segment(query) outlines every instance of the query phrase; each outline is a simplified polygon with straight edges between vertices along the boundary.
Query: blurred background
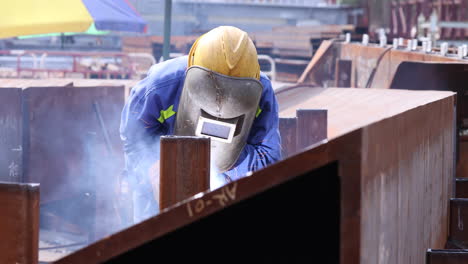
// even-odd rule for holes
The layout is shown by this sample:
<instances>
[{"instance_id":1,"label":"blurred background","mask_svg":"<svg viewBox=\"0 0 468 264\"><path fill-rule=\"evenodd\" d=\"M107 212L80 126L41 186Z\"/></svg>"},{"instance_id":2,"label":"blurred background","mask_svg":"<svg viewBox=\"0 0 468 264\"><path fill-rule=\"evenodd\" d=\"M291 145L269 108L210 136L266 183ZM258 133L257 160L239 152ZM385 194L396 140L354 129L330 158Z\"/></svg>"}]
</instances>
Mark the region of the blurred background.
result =
<instances>
[{"instance_id":1,"label":"blurred background","mask_svg":"<svg viewBox=\"0 0 468 264\"><path fill-rule=\"evenodd\" d=\"M164 40L169 38L167 59L187 54L195 39L212 28L222 25L236 26L248 32L257 45L262 70L270 73L271 80L281 82L295 82L323 40L327 39L344 38L344 33L351 33L351 40L360 40L363 34L368 34L371 42L377 42L383 33L390 45L393 38L412 38L420 41L432 40L434 44L442 40L454 45L466 38L468 32L466 28L467 0L448 0L433 1L425 0L403 1L382 0L378 1L348 0L342 1L328 0L174 0L130 0L125 1L144 22L146 26L142 32L122 30L98 30L92 27L87 32L47 34L0 38L0 78L33 78L142 79L150 65L164 60L163 52Z\"/></svg>"},{"instance_id":2,"label":"blurred background","mask_svg":"<svg viewBox=\"0 0 468 264\"><path fill-rule=\"evenodd\" d=\"M39 259L45 261L54 260L128 226L131 217L130 196L121 195L120 177L124 166L123 150L119 136L120 113L131 88L144 77L151 66L168 59L186 55L197 38L217 26L228 25L239 27L248 33L256 45L260 67L270 78L284 109L302 98L305 90L286 90L299 84L317 87L389 88L400 61L463 61L468 55L465 43L468 35L468 0L192 0L0 0L0 89L0 129L0 181L15 183L41 183L37 227L39 238ZM414 65L409 65L420 79L431 83L444 73L458 74L462 71L433 69L429 75L426 70L416 71ZM464 84L461 74L449 78L456 81L438 86L453 89ZM413 88L413 75L409 75L404 89ZM468 143L460 150L468 154ZM417 87L433 87L424 83Z\"/></svg>"}]
</instances>

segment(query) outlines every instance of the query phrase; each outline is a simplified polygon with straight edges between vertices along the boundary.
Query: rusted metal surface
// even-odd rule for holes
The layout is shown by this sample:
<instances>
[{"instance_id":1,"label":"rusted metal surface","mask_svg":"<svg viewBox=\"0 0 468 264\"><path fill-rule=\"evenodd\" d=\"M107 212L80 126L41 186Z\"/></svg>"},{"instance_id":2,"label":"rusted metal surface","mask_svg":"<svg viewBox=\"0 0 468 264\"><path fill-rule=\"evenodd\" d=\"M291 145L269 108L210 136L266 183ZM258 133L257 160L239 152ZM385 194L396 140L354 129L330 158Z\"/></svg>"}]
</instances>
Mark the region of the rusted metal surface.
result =
<instances>
[{"instance_id":1,"label":"rusted metal surface","mask_svg":"<svg viewBox=\"0 0 468 264\"><path fill-rule=\"evenodd\" d=\"M120 122L120 114L124 101L124 87L82 87L74 89L65 87L34 87L23 90L23 152L24 180L30 182L37 182L41 184L41 205L52 207L57 206L54 211L58 216L80 226L86 231L93 231L88 229L90 221L96 223L94 236L99 238L115 231L122 223L117 212L119 207L116 197L120 175L123 169L123 153L118 130ZM93 107L94 102L99 102L102 118L108 131L114 153L110 153L106 146L103 130ZM90 209L85 211L75 211L73 215L68 213L70 207L60 206L59 201L65 200L79 208L85 208ZM94 198L96 207L84 207L79 204L89 202L88 196Z\"/></svg>"},{"instance_id":2,"label":"rusted metal surface","mask_svg":"<svg viewBox=\"0 0 468 264\"><path fill-rule=\"evenodd\" d=\"M338 59L336 60L335 79L335 87L345 87L343 88L351 87L352 67L352 61L350 60L344 60Z\"/></svg>"},{"instance_id":3,"label":"rusted metal surface","mask_svg":"<svg viewBox=\"0 0 468 264\"><path fill-rule=\"evenodd\" d=\"M211 260L198 253L206 250L206 245L198 240L214 241L210 247L210 258L226 257L225 249L234 246L243 237L245 249L228 258L238 260L247 258L257 260L299 260L310 262L315 255L308 249L311 244L325 252L334 252L326 255L336 259L339 255L340 263L358 263L359 247L359 217L353 213L359 206L359 191L340 191L338 205L335 186L325 183L317 184L316 193L309 193L309 186L315 186L300 181L295 183L293 188L286 191L282 186L286 186L296 179L320 179L330 179L340 171L341 186L358 186L360 167L359 163L348 162L345 158L358 157L359 151L360 133L355 133L342 139L350 144L343 144L338 140L328 145L324 145L255 173L250 177L244 178L226 185L218 189L193 198L175 206L159 215L111 236L63 258L53 263L100 263L106 261L140 260L144 257L158 255L161 259L182 260ZM333 218L313 216L308 209L311 203L328 192L328 200L316 205L316 209L331 210ZM279 214L276 201L288 204ZM300 239L312 236L316 238L305 245ZM176 248L183 249L184 254L167 254ZM331 228L316 229L317 220ZM269 194L275 190L285 190L276 194L274 199ZM336 210L340 211L341 222L337 224L337 214ZM346 245L337 244L338 231L340 241ZM343 160L343 163L334 163L335 160ZM198 230L189 232L187 227ZM341 164L339 170L335 164ZM242 210L249 207L247 212ZM171 245L167 249L164 245ZM323 155L330 152L334 154Z\"/></svg>"},{"instance_id":4,"label":"rusted metal surface","mask_svg":"<svg viewBox=\"0 0 468 264\"><path fill-rule=\"evenodd\" d=\"M111 78L132 79L132 77L137 76L135 64L132 57L128 54L120 52L93 52L71 51L35 50L29 49L25 49L20 52L16 50L1 49L0 56L7 56L13 59L14 65L11 70L4 70L0 72L2 78L38 78L79 76L83 78ZM42 59L39 61L34 59L43 56L50 57L65 57L64 62L55 65L51 67L49 63L45 63ZM28 66L27 59L30 56L34 58L32 65ZM95 63L86 63L86 59L91 57L95 59ZM111 62L106 63L102 60L106 58L116 58Z\"/></svg>"},{"instance_id":5,"label":"rusted metal surface","mask_svg":"<svg viewBox=\"0 0 468 264\"><path fill-rule=\"evenodd\" d=\"M468 159L468 141L466 140L466 136L459 136L458 147L458 152L457 150L458 155L457 166L457 177L462 178L468 178L468 163L466 162ZM466 122L463 123L464 127L465 126ZM466 131L466 127L462 128ZM463 120L466 121L466 119Z\"/></svg>"},{"instance_id":6,"label":"rusted metal surface","mask_svg":"<svg viewBox=\"0 0 468 264\"><path fill-rule=\"evenodd\" d=\"M433 12L436 13L439 21L447 21L451 22L458 21L467 21L467 9L468 1L464 0L452 1L453 0L443 1L430 1L425 0L421 1L391 1L391 12L392 12L390 32L392 37L411 37L411 28L419 28L419 17L423 18L425 22L430 21L430 17ZM465 29L441 28L439 33L441 39L449 40L460 39L464 40L467 36Z\"/></svg>"},{"instance_id":7,"label":"rusted metal surface","mask_svg":"<svg viewBox=\"0 0 468 264\"><path fill-rule=\"evenodd\" d=\"M279 121L279 130L281 138L282 158L286 158L297 152L296 132L297 130L297 118L293 117L295 118L280 118Z\"/></svg>"},{"instance_id":8,"label":"rusted metal surface","mask_svg":"<svg viewBox=\"0 0 468 264\"><path fill-rule=\"evenodd\" d=\"M354 121L364 119L359 125L329 140L254 173L250 176L230 183L219 189L196 196L164 211L159 215L106 238L63 258L55 263L92 263L141 259L142 256L163 256L177 248L193 259L206 256L197 253L206 251L206 244L198 242L203 238L214 243L211 257L226 257L224 249L234 247L242 236L246 250L236 252L235 257L244 257L248 254L255 259L264 259L270 257L288 259L286 254L297 248L302 249L304 244L300 239L303 234L316 233L301 256L303 262L310 262L307 258L315 254L309 250L310 243L316 243L321 253L334 248L336 236L327 236L327 232L339 230L339 263L424 263L425 248L442 248L448 235L448 200L453 194L454 94L449 92L418 92L386 90L371 97L364 92L373 90L340 89L356 97L337 96L333 98L354 101L355 105L343 105L339 112ZM339 208L339 224L325 224L318 230L315 223L321 218L314 214L313 218L304 222L298 217L301 212L310 213L310 202L314 201L314 208L323 213L322 208L315 198L315 193L323 189L329 194L322 202L328 202L335 197L333 184L315 188L316 184L292 184L299 179L320 179L321 173L329 175L328 179L339 176L339 204L328 203L326 208ZM369 99L381 106L379 112L367 109L365 117L356 106L366 104ZM288 185L294 187L281 193L281 201L266 195ZM261 200L265 201L248 211L241 211ZM285 232L294 234L293 238L283 240ZM334 116L329 109L329 120L340 116ZM327 221L334 222L336 218L323 217ZM185 256L171 254L171 259ZM269 221L260 218L263 212ZM307 194L300 199L296 194ZM298 186L308 186L303 190Z\"/></svg>"},{"instance_id":9,"label":"rusted metal surface","mask_svg":"<svg viewBox=\"0 0 468 264\"><path fill-rule=\"evenodd\" d=\"M0 263L38 263L39 229L39 184L9 183L0 183L0 210L3 214L0 218L0 232L1 236L0 245Z\"/></svg>"},{"instance_id":10,"label":"rusted metal surface","mask_svg":"<svg viewBox=\"0 0 468 264\"><path fill-rule=\"evenodd\" d=\"M468 219L468 198L454 198L450 200L450 234L449 239L452 244L459 248L468 248L468 230L466 230L465 226L468 225L467 219Z\"/></svg>"},{"instance_id":11,"label":"rusted metal surface","mask_svg":"<svg viewBox=\"0 0 468 264\"><path fill-rule=\"evenodd\" d=\"M134 86L139 80L129 79L94 79L72 78L50 78L46 79L0 79L0 87L13 87L17 88L40 87L69 86L70 87L94 87L103 86L107 87L116 86L125 86L126 88L130 88Z\"/></svg>"},{"instance_id":12,"label":"rusted metal surface","mask_svg":"<svg viewBox=\"0 0 468 264\"><path fill-rule=\"evenodd\" d=\"M370 80L379 80L382 73L386 73L389 66L389 55L391 52L386 49L375 46L367 46L356 44L337 44L338 53L337 58L349 60L352 60L352 68L351 87L360 88L366 88ZM379 86L370 86L374 88Z\"/></svg>"},{"instance_id":13,"label":"rusted metal surface","mask_svg":"<svg viewBox=\"0 0 468 264\"><path fill-rule=\"evenodd\" d=\"M295 117L297 109L328 109L328 128L327 134L329 139L338 137L359 128L389 117L406 111L409 109L419 107L424 105L428 102L433 102L454 94L453 92L430 91L426 91L422 93L411 91L387 89L365 89L321 88L299 87L283 93L277 94L280 110L279 116L284 118L291 117Z\"/></svg>"},{"instance_id":14,"label":"rusted metal surface","mask_svg":"<svg viewBox=\"0 0 468 264\"><path fill-rule=\"evenodd\" d=\"M125 86L125 98L127 98L129 94L131 89L139 80L130 79L98 79L66 78L49 78L47 79L0 79L0 87L5 88L12 87L17 88L40 87L54 87L65 86L70 88L89 87L100 87Z\"/></svg>"},{"instance_id":15,"label":"rusted metal surface","mask_svg":"<svg viewBox=\"0 0 468 264\"><path fill-rule=\"evenodd\" d=\"M101 153L103 162L107 154L104 138L100 125L93 108L93 102L100 102L103 117L106 121L114 149L118 150L122 149L118 131L120 120L120 111L123 104L123 87L98 87L74 89L69 89L61 87L36 87L23 90L24 97L25 145L24 149L25 167L25 181L41 183L41 201L45 202L64 198L75 194L80 188L80 183L84 174L88 168L86 162L89 155ZM95 134L99 137L97 145L91 150L87 150L88 146L89 134ZM67 182L67 188L60 188L60 182Z\"/></svg>"},{"instance_id":16,"label":"rusted metal surface","mask_svg":"<svg viewBox=\"0 0 468 264\"><path fill-rule=\"evenodd\" d=\"M362 263L424 263L424 248L443 248L447 239L449 224L449 217L447 213L449 209L448 199L453 196L454 172L454 95L448 100L440 100L429 104L425 104L405 112L395 119L386 119L364 130L365 138L363 144L369 149L363 153L364 175L362 179L362 186L364 190L362 209L362 225L367 227L362 233L362 246L369 253L362 256ZM392 104L387 104L382 107L392 108ZM427 92L420 92L421 97ZM369 230L380 230L374 233ZM401 102L405 104L411 102Z\"/></svg>"},{"instance_id":17,"label":"rusted metal surface","mask_svg":"<svg viewBox=\"0 0 468 264\"><path fill-rule=\"evenodd\" d=\"M337 59L352 61L351 87L362 88L389 88L397 70L400 64L405 61L424 62L448 62L468 64L468 60L459 59L455 56L442 56L435 53L431 53L427 54L420 51L420 47L417 51L411 51L400 49L393 49L389 47L381 47L374 45L365 46L358 43L345 43L336 41L332 43L323 43L311 61L299 80L298 83L308 84L322 86L334 81L335 77L334 75ZM416 80L424 77L414 75Z\"/></svg>"},{"instance_id":18,"label":"rusted metal surface","mask_svg":"<svg viewBox=\"0 0 468 264\"><path fill-rule=\"evenodd\" d=\"M439 90L452 91L457 93L456 110L457 117L456 118L457 135L461 135L465 134L468 127L468 101L467 92L468 88L466 84L468 81L468 75L466 74L468 70L468 64L450 63L411 62L402 62L396 71L390 87L397 89L416 90ZM466 164L468 157L466 141L465 136L458 136L457 143L457 177L468 177L468 168ZM416 80L413 78L416 76L422 76Z\"/></svg>"},{"instance_id":19,"label":"rusted metal surface","mask_svg":"<svg viewBox=\"0 0 468 264\"><path fill-rule=\"evenodd\" d=\"M355 25L321 25L319 26L281 26L275 27L272 31L262 32L255 32L249 34L258 47L262 47L271 46L272 54L276 57L293 57L310 58L315 51L311 44L311 40L321 40L338 38L343 31L355 31Z\"/></svg>"},{"instance_id":20,"label":"rusted metal surface","mask_svg":"<svg viewBox=\"0 0 468 264\"><path fill-rule=\"evenodd\" d=\"M0 166L0 181L9 182L22 182L22 123L21 100L21 96L22 90L14 88L2 88L0 91Z\"/></svg>"},{"instance_id":21,"label":"rusted metal surface","mask_svg":"<svg viewBox=\"0 0 468 264\"><path fill-rule=\"evenodd\" d=\"M309 58L299 59L284 59L278 58L274 60L276 67L276 76L275 80L282 82L292 83L296 83L305 69L309 62Z\"/></svg>"},{"instance_id":22,"label":"rusted metal surface","mask_svg":"<svg viewBox=\"0 0 468 264\"><path fill-rule=\"evenodd\" d=\"M413 62L402 62L398 67L391 84L390 87L397 89L418 90L431 90L452 91L457 93L457 124L459 128L468 127L468 125L464 125L464 123L468 123L463 119L468 119L468 99L467 94L468 88L465 83L468 82L468 64L450 63ZM416 76L421 76L416 82L414 78Z\"/></svg>"},{"instance_id":23,"label":"rusted metal surface","mask_svg":"<svg viewBox=\"0 0 468 264\"><path fill-rule=\"evenodd\" d=\"M464 178L457 178L456 181L456 193L455 198L467 198L468 200L468 179Z\"/></svg>"},{"instance_id":24,"label":"rusted metal surface","mask_svg":"<svg viewBox=\"0 0 468 264\"><path fill-rule=\"evenodd\" d=\"M398 67L392 80L390 87L397 89L416 90L431 90L452 91L457 93L457 124L459 128L463 128L463 120L468 118L468 104L466 94L468 88L465 84L468 80L468 64L450 63L413 62L402 62ZM420 76L416 81L415 76Z\"/></svg>"},{"instance_id":25,"label":"rusted metal surface","mask_svg":"<svg viewBox=\"0 0 468 264\"><path fill-rule=\"evenodd\" d=\"M296 83L306 83L321 86L324 81L330 79L330 72L332 72L331 68L334 63L330 61L336 58L336 49L334 44L335 42L331 40L323 41L319 48L315 53L308 65Z\"/></svg>"},{"instance_id":26,"label":"rusted metal surface","mask_svg":"<svg viewBox=\"0 0 468 264\"><path fill-rule=\"evenodd\" d=\"M304 149L321 141L327 139L327 110L319 109L298 109L296 113L297 119L297 146L298 150Z\"/></svg>"},{"instance_id":27,"label":"rusted metal surface","mask_svg":"<svg viewBox=\"0 0 468 264\"><path fill-rule=\"evenodd\" d=\"M443 249L439 250L433 249L429 249L426 254L426 264L463 264L468 263L468 251L466 250L454 249Z\"/></svg>"},{"instance_id":28,"label":"rusted metal surface","mask_svg":"<svg viewBox=\"0 0 468 264\"><path fill-rule=\"evenodd\" d=\"M159 204L161 210L169 207L198 193L206 191L210 189L210 138L204 137L168 136L162 136L160 142L160 177Z\"/></svg>"},{"instance_id":29,"label":"rusted metal surface","mask_svg":"<svg viewBox=\"0 0 468 264\"><path fill-rule=\"evenodd\" d=\"M429 197L433 198L426 189L422 190L424 183L439 182L441 177L438 172L416 176L412 171L424 166L418 161L409 162L412 166L407 173L398 172L388 167L389 171L384 173L374 164L379 164L384 167L399 160L415 159L405 155L415 155L425 162L429 160L438 164L437 171L443 171L445 165L453 169L453 146L454 134L453 117L454 100L431 110L427 109L427 102L434 103L452 93L432 91L418 92L398 90L376 89L297 88L296 93L292 89L284 99L282 94L278 94L278 101L297 100L297 104L285 109L280 109L280 117L293 117L297 108L321 108L329 110L328 138L332 139L381 120L385 120L394 115L406 113L410 109L415 108L413 116L403 124L389 123L373 133L374 140L367 143L369 147L374 147L373 154L368 156L364 164L369 174L369 184L366 183L367 189L376 191L368 193L364 201L365 205L366 222L371 229L380 231L375 233L367 232L365 241L375 241L365 245L373 250L362 261L366 263L379 263L379 245L393 251L406 241L415 240L438 244L441 249L445 243L444 231L437 226L440 235L423 236L405 228L416 226L416 219L420 223L427 222L427 218L442 220L444 228L448 228L447 205L448 198L452 197L452 184L446 180L453 177L453 171L446 171L443 177L445 186L442 194L447 201L431 201L440 204L442 210L430 210L431 204L418 198L413 201L412 193L423 193ZM402 263L417 246L408 244L400 254L389 254L390 262ZM402 211L399 205L403 202L409 204L410 208L419 208L424 203L424 211ZM432 153L444 152L447 156L440 162ZM402 219L415 221L400 228ZM425 136L431 146L425 146L419 141ZM434 139L433 131L440 136ZM425 116L431 116L431 123ZM405 129L397 133L395 129ZM384 146L383 142L393 142ZM385 239L379 238L380 233ZM414 176L407 179L409 174ZM442 126L445 131L441 131Z\"/></svg>"},{"instance_id":30,"label":"rusted metal surface","mask_svg":"<svg viewBox=\"0 0 468 264\"><path fill-rule=\"evenodd\" d=\"M279 113L286 109L292 108L296 105L308 100L315 94L323 92L324 89L318 89L314 87L305 85L298 84L293 86L280 88L274 92L277 98L279 109ZM291 110L291 114L287 117L295 117L295 110L293 113Z\"/></svg>"}]
</instances>

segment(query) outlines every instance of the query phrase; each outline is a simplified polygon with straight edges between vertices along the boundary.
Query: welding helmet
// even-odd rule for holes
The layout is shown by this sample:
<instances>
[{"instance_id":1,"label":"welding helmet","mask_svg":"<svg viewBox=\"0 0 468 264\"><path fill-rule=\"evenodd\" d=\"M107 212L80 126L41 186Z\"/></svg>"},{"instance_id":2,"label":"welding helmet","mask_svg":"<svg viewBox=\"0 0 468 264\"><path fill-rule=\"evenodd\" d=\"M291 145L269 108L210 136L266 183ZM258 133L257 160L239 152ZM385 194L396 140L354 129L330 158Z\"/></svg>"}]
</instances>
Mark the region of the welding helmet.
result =
<instances>
[{"instance_id":1,"label":"welding helmet","mask_svg":"<svg viewBox=\"0 0 468 264\"><path fill-rule=\"evenodd\" d=\"M223 172L232 168L245 145L257 111L263 88L258 79L260 74L256 50L251 40L245 32L233 27L218 27L199 38L192 47L188 59L188 67L179 104L175 130L175 135L191 136L206 136L211 138L211 155L215 165L219 171Z\"/></svg>"}]
</instances>

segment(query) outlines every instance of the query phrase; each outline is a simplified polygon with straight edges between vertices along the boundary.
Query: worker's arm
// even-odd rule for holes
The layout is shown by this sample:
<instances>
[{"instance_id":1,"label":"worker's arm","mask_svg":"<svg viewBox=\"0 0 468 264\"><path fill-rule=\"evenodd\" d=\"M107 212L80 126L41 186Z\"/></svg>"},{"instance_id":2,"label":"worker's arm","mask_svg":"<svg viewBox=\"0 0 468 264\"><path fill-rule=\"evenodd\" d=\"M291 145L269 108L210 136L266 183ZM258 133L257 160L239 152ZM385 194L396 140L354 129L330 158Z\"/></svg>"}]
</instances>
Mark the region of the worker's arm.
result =
<instances>
[{"instance_id":1,"label":"worker's arm","mask_svg":"<svg viewBox=\"0 0 468 264\"><path fill-rule=\"evenodd\" d=\"M278 129L279 120L278 119L278 106L277 101L269 80L263 78L262 83L264 87L262 97L259 106L259 110L255 119L246 145L240 155L235 166L231 170L224 173L226 175L232 180L233 180L243 177L248 171L255 171L260 169L281 159L281 141Z\"/></svg>"},{"instance_id":2,"label":"worker's arm","mask_svg":"<svg viewBox=\"0 0 468 264\"><path fill-rule=\"evenodd\" d=\"M186 63L186 58L182 58L171 62L160 63L151 67L146 78L140 81L132 90L129 98L123 110L120 131L121 137L123 141L126 158L126 167L131 180L135 180L139 183L148 181L148 170L155 162L159 160L159 139L161 135L167 135L169 131L169 126L165 119L171 118L175 118L173 108L178 89L180 85L179 81L185 73Z\"/></svg>"},{"instance_id":3,"label":"worker's arm","mask_svg":"<svg viewBox=\"0 0 468 264\"><path fill-rule=\"evenodd\" d=\"M126 172L122 181L126 185L130 185L133 195L134 219L135 223L152 216L159 212L158 200L159 178L157 174L151 173L151 168L157 166L159 158L159 140L165 127L157 120L158 114L157 110L161 109L157 95L149 95L145 92L143 96L132 94L123 111L120 131L124 146Z\"/></svg>"},{"instance_id":4,"label":"worker's arm","mask_svg":"<svg viewBox=\"0 0 468 264\"><path fill-rule=\"evenodd\" d=\"M159 212L158 204L159 196L159 146L160 136L168 134L170 126L166 120L176 118L173 109L176 96L185 72L187 57L157 64L151 67L146 78L138 83L132 90L128 102L123 109L120 132L124 145L128 183L132 186L134 205L134 221L139 221Z\"/></svg>"},{"instance_id":5,"label":"worker's arm","mask_svg":"<svg viewBox=\"0 0 468 264\"><path fill-rule=\"evenodd\" d=\"M148 91L145 86L150 85L149 80L144 79L132 91L131 95L122 112L121 126L120 129L121 138L123 142L126 162L126 168L129 183L134 187L140 184L142 188L151 188L149 175L148 172L150 168L159 158L159 139L160 135L164 134L165 126L158 121L160 113L159 109L162 109L161 101L157 93Z\"/></svg>"}]
</instances>

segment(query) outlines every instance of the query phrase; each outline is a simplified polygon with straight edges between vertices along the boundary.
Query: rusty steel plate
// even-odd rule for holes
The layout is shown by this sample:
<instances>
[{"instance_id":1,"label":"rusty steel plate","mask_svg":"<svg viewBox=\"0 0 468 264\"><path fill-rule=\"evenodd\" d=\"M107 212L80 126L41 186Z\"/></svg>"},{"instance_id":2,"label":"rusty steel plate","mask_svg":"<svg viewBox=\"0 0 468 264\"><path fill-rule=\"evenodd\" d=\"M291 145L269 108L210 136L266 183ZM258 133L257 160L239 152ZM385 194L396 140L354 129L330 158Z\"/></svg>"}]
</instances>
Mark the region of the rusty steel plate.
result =
<instances>
[{"instance_id":1,"label":"rusty steel plate","mask_svg":"<svg viewBox=\"0 0 468 264\"><path fill-rule=\"evenodd\" d=\"M330 87L336 83L335 73L336 63L337 60L350 60L352 65L351 68L351 87L360 88L389 88L396 71L400 64L407 61L418 62L461 63L468 64L468 60L459 59L454 56L441 56L435 53L422 53L419 48L417 51L411 51L400 49L393 49L389 46L385 47L381 47L371 44L367 46L358 43L328 42L324 42L314 56L298 82L299 83ZM415 79L424 78L424 76L413 75Z\"/></svg>"},{"instance_id":2,"label":"rusty steel plate","mask_svg":"<svg viewBox=\"0 0 468 264\"><path fill-rule=\"evenodd\" d=\"M1 88L0 91L0 181L9 182L22 182L22 177L22 119L21 98L22 90L17 88Z\"/></svg>"},{"instance_id":3,"label":"rusty steel plate","mask_svg":"<svg viewBox=\"0 0 468 264\"><path fill-rule=\"evenodd\" d=\"M328 130L327 134L329 139L338 137L356 129L425 104L429 102L433 102L454 94L453 92L431 91L427 91L420 93L414 91L383 89L326 88L328 89L320 88L300 87L277 95L280 108L280 117L295 117L296 113L296 109L328 109Z\"/></svg>"},{"instance_id":4,"label":"rusty steel plate","mask_svg":"<svg viewBox=\"0 0 468 264\"><path fill-rule=\"evenodd\" d=\"M267 258L300 260L310 263L319 251L321 260L326 255L331 263L408 263L411 259L420 264L424 261L425 253L421 248L441 248L445 243L448 227L448 199L452 196L454 139L454 94L449 92L414 92L385 90L389 93L375 93L371 96L356 89L340 89L357 94L353 97L338 97L355 103L342 105L340 113L355 114L354 121L364 119L359 125L329 140L213 191L200 194L162 211L159 215L103 239L59 260L54 263L116 263L128 261L140 262L146 257L158 256L163 260L218 261L224 258L240 260L247 258L258 260ZM382 108L373 117L359 118L360 97L365 104L371 99ZM238 245L242 241L242 248L232 255L225 255ZM330 123L336 118L328 107ZM303 235L314 238L302 243ZM417 97L411 93L418 94L419 100L400 101ZM381 248L388 249L388 254L382 255ZM173 254L175 249L184 254Z\"/></svg>"},{"instance_id":5,"label":"rusty steel plate","mask_svg":"<svg viewBox=\"0 0 468 264\"><path fill-rule=\"evenodd\" d=\"M0 218L0 232L1 236L0 245L0 263L38 263L39 231L39 184L9 183L0 183L0 210L2 215Z\"/></svg>"},{"instance_id":6,"label":"rusty steel plate","mask_svg":"<svg viewBox=\"0 0 468 264\"><path fill-rule=\"evenodd\" d=\"M64 221L60 226L48 222L51 218L44 218L43 226L53 225L60 230L71 223L80 227L80 233L87 235L91 241L95 238L100 238L118 229L122 224L121 216L118 212L120 204L117 197L119 179L124 167L123 152L119 134L120 115L124 102L124 87L86 87L80 88L58 87L34 87L23 90L23 107L24 129L23 153L24 179L28 182L36 182L41 184L41 213L53 214ZM106 142L106 134L108 134L110 145Z\"/></svg>"}]
</instances>

